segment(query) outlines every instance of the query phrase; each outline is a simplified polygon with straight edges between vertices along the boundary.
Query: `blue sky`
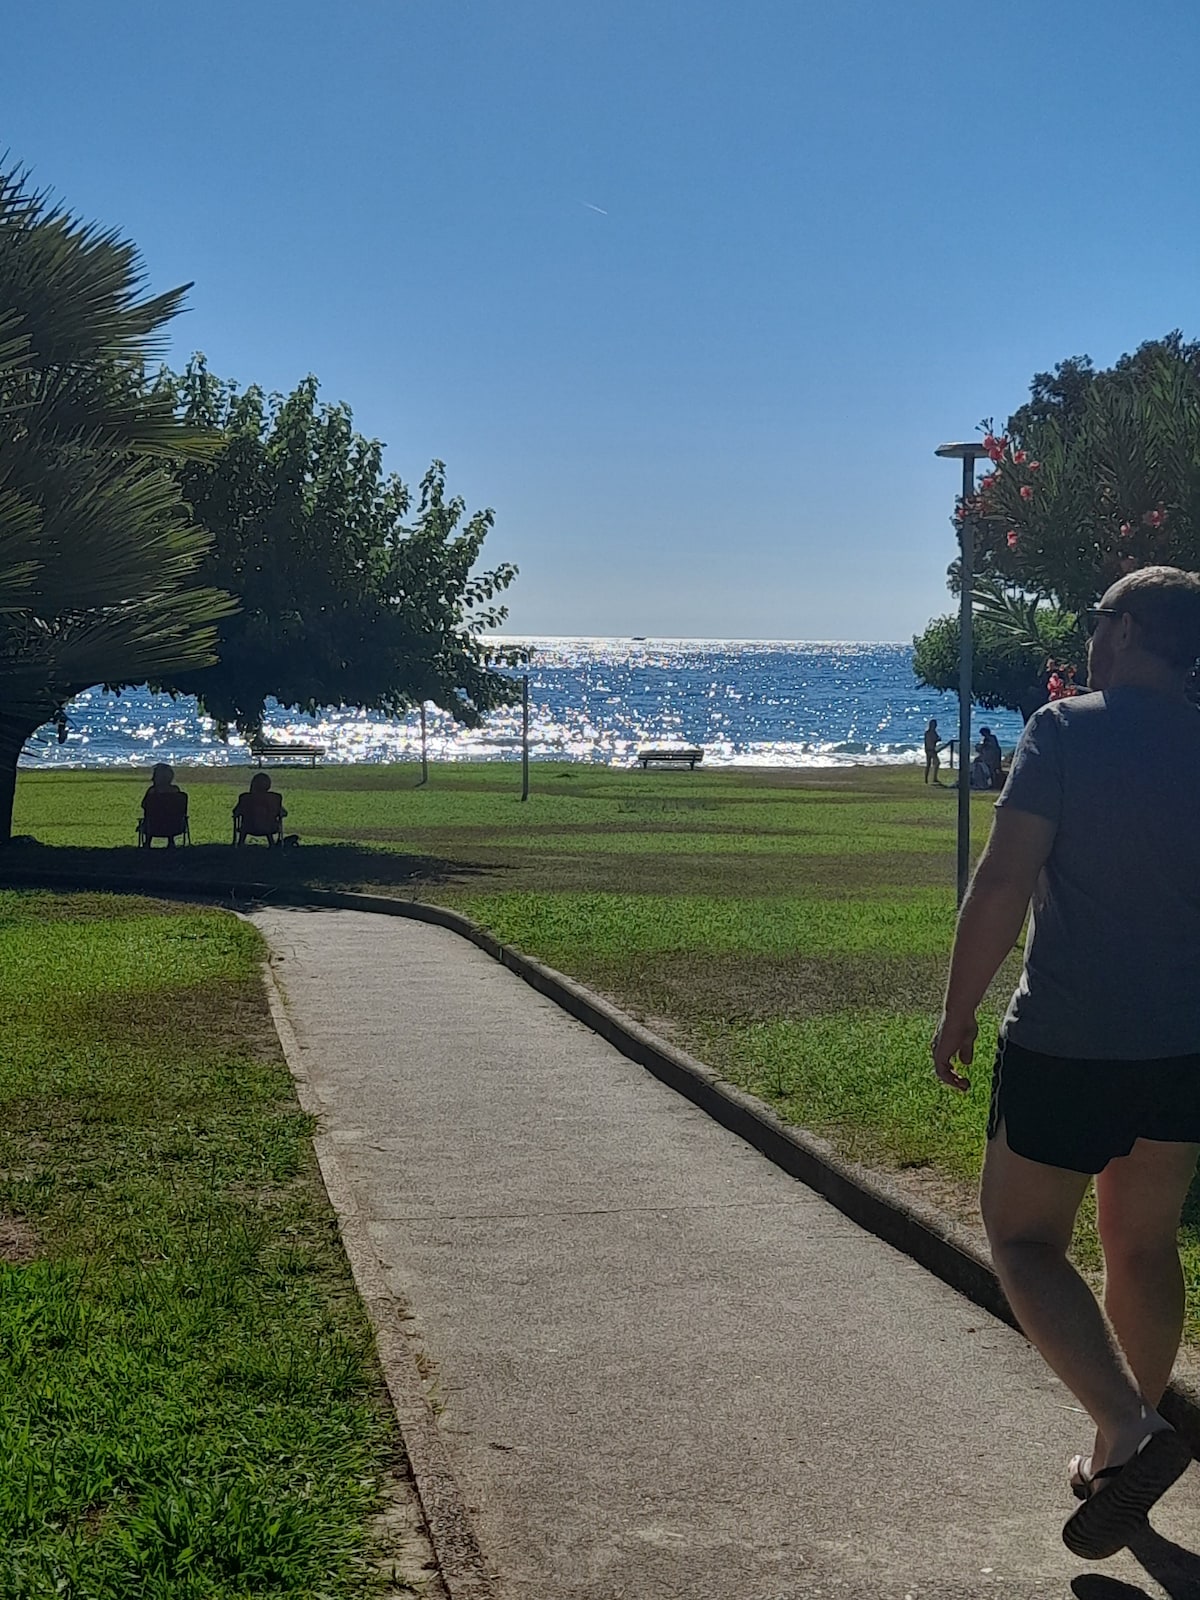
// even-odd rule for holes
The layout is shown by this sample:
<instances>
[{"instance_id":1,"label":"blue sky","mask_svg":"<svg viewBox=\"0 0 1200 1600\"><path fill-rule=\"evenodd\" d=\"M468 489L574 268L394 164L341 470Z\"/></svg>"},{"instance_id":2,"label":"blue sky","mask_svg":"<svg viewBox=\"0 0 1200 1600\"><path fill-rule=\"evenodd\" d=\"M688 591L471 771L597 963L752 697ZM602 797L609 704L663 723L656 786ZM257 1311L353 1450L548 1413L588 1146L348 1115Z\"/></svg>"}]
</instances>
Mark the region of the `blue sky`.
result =
<instances>
[{"instance_id":1,"label":"blue sky","mask_svg":"<svg viewBox=\"0 0 1200 1600\"><path fill-rule=\"evenodd\" d=\"M194 279L189 313L176 324L174 357L202 348L219 374L280 389L315 371L327 399L349 401L360 429L386 441L388 465L413 483L434 455L447 460L451 488L498 514L487 554L520 563L508 627L518 633L904 639L942 608L957 464L935 460L932 448L1018 406L1035 371L1085 351L1101 363L1176 326L1200 337L1200 119L1195 114L1200 18L1190 3L1023 0L992 7L905 0L473 0L210 0L196 8L145 0L42 0L10 10L0 142L79 214L119 226L140 245L156 289Z\"/></svg>"}]
</instances>

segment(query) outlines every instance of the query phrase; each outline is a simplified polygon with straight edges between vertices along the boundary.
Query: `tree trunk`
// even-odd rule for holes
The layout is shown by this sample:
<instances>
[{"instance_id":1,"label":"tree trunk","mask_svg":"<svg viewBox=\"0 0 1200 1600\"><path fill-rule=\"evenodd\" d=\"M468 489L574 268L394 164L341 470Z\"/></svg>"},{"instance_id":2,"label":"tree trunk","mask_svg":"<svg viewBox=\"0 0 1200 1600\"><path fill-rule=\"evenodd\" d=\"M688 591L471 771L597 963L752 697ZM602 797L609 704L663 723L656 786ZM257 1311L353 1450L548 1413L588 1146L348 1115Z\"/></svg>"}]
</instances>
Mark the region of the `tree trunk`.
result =
<instances>
[{"instance_id":1,"label":"tree trunk","mask_svg":"<svg viewBox=\"0 0 1200 1600\"><path fill-rule=\"evenodd\" d=\"M6 740L0 743L0 847L11 840L12 817L15 794L16 768L19 750L11 750Z\"/></svg>"},{"instance_id":2,"label":"tree trunk","mask_svg":"<svg viewBox=\"0 0 1200 1600\"><path fill-rule=\"evenodd\" d=\"M12 836L12 820L17 772L17 763L26 741L40 723L27 727L0 719L0 847L8 843Z\"/></svg>"}]
</instances>

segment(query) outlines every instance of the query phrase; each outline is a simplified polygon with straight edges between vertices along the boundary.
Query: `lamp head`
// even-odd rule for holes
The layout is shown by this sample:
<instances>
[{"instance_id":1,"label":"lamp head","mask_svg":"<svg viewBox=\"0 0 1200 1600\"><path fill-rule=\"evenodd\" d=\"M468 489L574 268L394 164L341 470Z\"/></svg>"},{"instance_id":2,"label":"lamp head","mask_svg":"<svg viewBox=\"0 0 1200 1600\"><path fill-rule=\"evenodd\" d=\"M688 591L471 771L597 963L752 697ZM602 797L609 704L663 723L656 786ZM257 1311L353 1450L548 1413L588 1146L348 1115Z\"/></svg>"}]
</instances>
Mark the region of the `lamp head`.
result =
<instances>
[{"instance_id":1,"label":"lamp head","mask_svg":"<svg viewBox=\"0 0 1200 1600\"><path fill-rule=\"evenodd\" d=\"M972 460L985 456L987 452L982 443L978 441L950 443L941 445L934 450L937 457Z\"/></svg>"}]
</instances>

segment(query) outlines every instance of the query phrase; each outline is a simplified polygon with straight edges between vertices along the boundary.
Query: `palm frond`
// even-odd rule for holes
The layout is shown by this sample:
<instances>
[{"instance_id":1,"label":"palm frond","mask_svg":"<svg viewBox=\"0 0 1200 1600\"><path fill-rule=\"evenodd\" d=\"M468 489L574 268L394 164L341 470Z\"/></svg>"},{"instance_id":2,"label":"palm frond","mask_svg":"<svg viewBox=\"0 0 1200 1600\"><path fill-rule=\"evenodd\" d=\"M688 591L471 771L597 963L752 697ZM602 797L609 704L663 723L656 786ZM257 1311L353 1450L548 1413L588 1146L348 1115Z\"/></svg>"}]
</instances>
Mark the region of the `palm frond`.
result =
<instances>
[{"instance_id":1,"label":"palm frond","mask_svg":"<svg viewBox=\"0 0 1200 1600\"><path fill-rule=\"evenodd\" d=\"M1039 604L1038 599L1006 589L995 583L983 582L976 586L972 596L978 618L993 627L998 635L1010 643L1014 651L1042 648L1042 638L1038 620Z\"/></svg>"},{"instance_id":2,"label":"palm frond","mask_svg":"<svg viewBox=\"0 0 1200 1600\"><path fill-rule=\"evenodd\" d=\"M179 422L170 392L146 379L149 361L161 351L163 328L181 307L184 289L148 295L138 252L115 230L82 223L31 189L23 170L0 171L0 667L0 744L10 758L30 729L55 714L66 698L96 682L140 682L172 672L201 670L214 661L215 623L236 608L229 596L197 581L211 538L194 523L169 462L208 459L225 444L220 435Z\"/></svg>"}]
</instances>

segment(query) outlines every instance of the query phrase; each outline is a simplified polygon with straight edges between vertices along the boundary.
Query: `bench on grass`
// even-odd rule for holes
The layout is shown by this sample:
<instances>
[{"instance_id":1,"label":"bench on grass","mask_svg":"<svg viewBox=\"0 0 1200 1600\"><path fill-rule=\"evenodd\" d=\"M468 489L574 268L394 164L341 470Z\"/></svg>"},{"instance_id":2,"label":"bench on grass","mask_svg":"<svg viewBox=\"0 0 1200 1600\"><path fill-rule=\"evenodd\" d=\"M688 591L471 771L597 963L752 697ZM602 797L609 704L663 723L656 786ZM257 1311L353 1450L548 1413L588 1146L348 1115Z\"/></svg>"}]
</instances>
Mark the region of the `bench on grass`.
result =
<instances>
[{"instance_id":1,"label":"bench on grass","mask_svg":"<svg viewBox=\"0 0 1200 1600\"><path fill-rule=\"evenodd\" d=\"M252 742L250 746L250 752L261 768L267 760L276 761L291 759L308 760L314 769L318 759L325 755L327 749L322 745L279 742L259 739Z\"/></svg>"},{"instance_id":2,"label":"bench on grass","mask_svg":"<svg viewBox=\"0 0 1200 1600\"><path fill-rule=\"evenodd\" d=\"M700 747L649 749L638 751L636 759L646 771L650 763L668 763L673 764L686 762L690 770L694 770L698 762L702 761L704 752Z\"/></svg>"}]
</instances>

